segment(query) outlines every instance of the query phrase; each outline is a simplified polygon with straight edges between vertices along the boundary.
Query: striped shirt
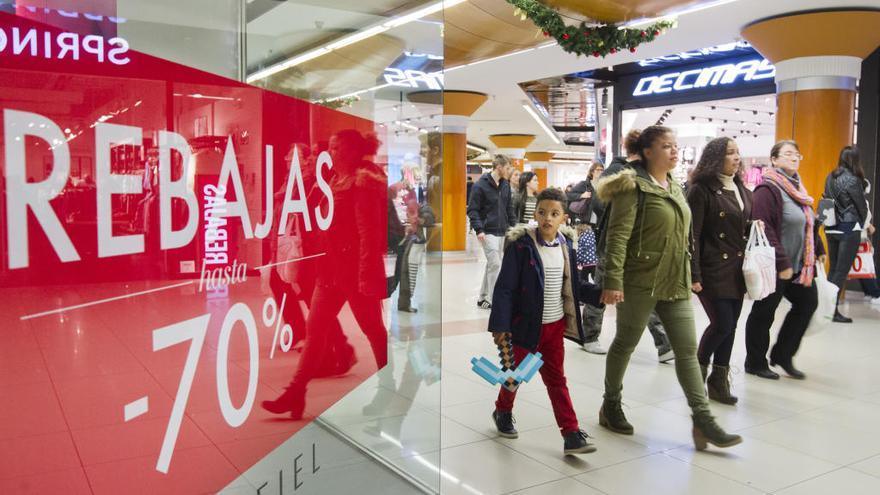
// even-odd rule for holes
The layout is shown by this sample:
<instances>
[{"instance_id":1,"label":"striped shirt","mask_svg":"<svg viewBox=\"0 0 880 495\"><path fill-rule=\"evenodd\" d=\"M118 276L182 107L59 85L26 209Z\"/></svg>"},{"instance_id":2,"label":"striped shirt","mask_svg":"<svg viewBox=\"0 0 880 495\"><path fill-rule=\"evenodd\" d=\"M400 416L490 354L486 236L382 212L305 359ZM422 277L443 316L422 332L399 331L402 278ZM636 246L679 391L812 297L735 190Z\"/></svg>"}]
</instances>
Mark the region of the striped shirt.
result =
<instances>
[{"instance_id":1,"label":"striped shirt","mask_svg":"<svg viewBox=\"0 0 880 495\"><path fill-rule=\"evenodd\" d=\"M553 323L562 319L564 315L562 293L563 281L564 261L563 252L558 240L555 244L548 246L539 240L538 245L538 249L544 268L544 305L542 319L543 324Z\"/></svg>"},{"instance_id":2,"label":"striped shirt","mask_svg":"<svg viewBox=\"0 0 880 495\"><path fill-rule=\"evenodd\" d=\"M537 201L535 196L528 196L525 201L523 214L523 218L520 219L521 223L528 223L534 219L534 213L537 205Z\"/></svg>"}]
</instances>

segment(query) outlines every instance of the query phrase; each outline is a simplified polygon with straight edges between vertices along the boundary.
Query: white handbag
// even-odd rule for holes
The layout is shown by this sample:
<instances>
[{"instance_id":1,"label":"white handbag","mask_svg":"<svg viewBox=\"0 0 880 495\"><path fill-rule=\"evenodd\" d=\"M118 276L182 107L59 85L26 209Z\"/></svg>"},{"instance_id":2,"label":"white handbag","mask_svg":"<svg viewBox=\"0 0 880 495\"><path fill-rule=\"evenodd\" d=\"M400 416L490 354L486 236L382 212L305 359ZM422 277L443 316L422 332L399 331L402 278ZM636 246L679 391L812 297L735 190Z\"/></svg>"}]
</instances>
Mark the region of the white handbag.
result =
<instances>
[{"instance_id":1,"label":"white handbag","mask_svg":"<svg viewBox=\"0 0 880 495\"><path fill-rule=\"evenodd\" d=\"M826 328L832 321L836 305L839 288L828 280L824 269L824 265L817 261L816 266L816 274L812 282L816 285L818 297L818 305L805 332L805 335L812 335L820 332Z\"/></svg>"},{"instance_id":2,"label":"white handbag","mask_svg":"<svg viewBox=\"0 0 880 495\"><path fill-rule=\"evenodd\" d=\"M748 297L754 300L761 300L775 292L777 275L776 266L776 255L775 250L770 244L762 227L755 220L752 224L749 238L744 256L743 271Z\"/></svg>"}]
</instances>

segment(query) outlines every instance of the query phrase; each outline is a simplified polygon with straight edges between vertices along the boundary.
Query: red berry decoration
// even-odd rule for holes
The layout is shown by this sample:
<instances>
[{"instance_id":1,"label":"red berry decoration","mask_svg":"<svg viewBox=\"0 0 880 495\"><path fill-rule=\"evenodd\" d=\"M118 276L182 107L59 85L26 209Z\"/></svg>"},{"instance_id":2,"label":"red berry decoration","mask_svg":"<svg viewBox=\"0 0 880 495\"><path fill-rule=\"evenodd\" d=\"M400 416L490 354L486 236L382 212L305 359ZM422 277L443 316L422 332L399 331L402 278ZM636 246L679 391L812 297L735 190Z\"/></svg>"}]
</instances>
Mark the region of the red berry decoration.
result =
<instances>
[{"instance_id":1,"label":"red berry decoration","mask_svg":"<svg viewBox=\"0 0 880 495\"><path fill-rule=\"evenodd\" d=\"M630 52L635 53L636 49L637 48L634 47L630 48Z\"/></svg>"},{"instance_id":2,"label":"red berry decoration","mask_svg":"<svg viewBox=\"0 0 880 495\"><path fill-rule=\"evenodd\" d=\"M543 31L543 35L546 37L549 37L549 32L545 31Z\"/></svg>"},{"instance_id":3,"label":"red berry decoration","mask_svg":"<svg viewBox=\"0 0 880 495\"><path fill-rule=\"evenodd\" d=\"M647 32L642 30L640 34L642 38L646 38L647 36Z\"/></svg>"},{"instance_id":4,"label":"red berry decoration","mask_svg":"<svg viewBox=\"0 0 880 495\"><path fill-rule=\"evenodd\" d=\"M591 35L591 31L589 30L588 30L584 32L585 36L587 36Z\"/></svg>"},{"instance_id":5,"label":"red berry decoration","mask_svg":"<svg viewBox=\"0 0 880 495\"><path fill-rule=\"evenodd\" d=\"M610 51L611 54L614 54L618 51L615 48L611 48Z\"/></svg>"},{"instance_id":6,"label":"red berry decoration","mask_svg":"<svg viewBox=\"0 0 880 495\"><path fill-rule=\"evenodd\" d=\"M562 37L564 40L568 40L570 38L569 34L565 33Z\"/></svg>"},{"instance_id":7,"label":"red berry decoration","mask_svg":"<svg viewBox=\"0 0 880 495\"><path fill-rule=\"evenodd\" d=\"M599 57L600 55L601 54L597 51L595 51L591 54L595 57Z\"/></svg>"},{"instance_id":8,"label":"red berry decoration","mask_svg":"<svg viewBox=\"0 0 880 495\"><path fill-rule=\"evenodd\" d=\"M653 35L655 36L655 37L660 35L661 34L660 31L654 31Z\"/></svg>"}]
</instances>

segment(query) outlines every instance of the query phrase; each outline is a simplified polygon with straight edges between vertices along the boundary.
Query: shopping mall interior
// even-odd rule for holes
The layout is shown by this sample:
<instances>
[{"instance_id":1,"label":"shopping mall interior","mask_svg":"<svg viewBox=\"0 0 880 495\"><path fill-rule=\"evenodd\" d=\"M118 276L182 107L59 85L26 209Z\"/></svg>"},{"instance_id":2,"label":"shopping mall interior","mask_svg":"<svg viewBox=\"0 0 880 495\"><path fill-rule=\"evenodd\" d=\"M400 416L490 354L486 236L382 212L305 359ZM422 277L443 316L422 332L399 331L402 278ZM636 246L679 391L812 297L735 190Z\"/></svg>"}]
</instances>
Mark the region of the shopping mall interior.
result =
<instances>
[{"instance_id":1,"label":"shopping mall interior","mask_svg":"<svg viewBox=\"0 0 880 495\"><path fill-rule=\"evenodd\" d=\"M873 221L880 156L880 0L0 0L0 396L0 494L450 494L874 495L880 493L880 334L880 293Z\"/></svg>"}]
</instances>

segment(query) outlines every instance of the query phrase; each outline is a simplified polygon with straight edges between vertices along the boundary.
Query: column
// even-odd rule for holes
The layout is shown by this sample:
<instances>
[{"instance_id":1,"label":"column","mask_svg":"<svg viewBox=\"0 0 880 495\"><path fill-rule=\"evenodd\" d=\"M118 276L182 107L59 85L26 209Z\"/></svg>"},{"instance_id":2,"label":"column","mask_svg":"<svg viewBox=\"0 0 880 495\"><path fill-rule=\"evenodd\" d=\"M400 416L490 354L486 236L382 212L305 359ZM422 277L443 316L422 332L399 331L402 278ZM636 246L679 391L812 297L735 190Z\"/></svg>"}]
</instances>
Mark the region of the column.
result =
<instances>
[{"instance_id":1,"label":"column","mask_svg":"<svg viewBox=\"0 0 880 495\"><path fill-rule=\"evenodd\" d=\"M554 157L553 153L547 152L527 152L525 157L531 167L533 172L538 176L539 184L539 190L543 190L548 186L547 179L547 172L550 160Z\"/></svg>"},{"instance_id":2,"label":"column","mask_svg":"<svg viewBox=\"0 0 880 495\"><path fill-rule=\"evenodd\" d=\"M524 160L527 146L535 139L536 135L526 134L495 134L488 137L498 148L495 153L506 155L510 157L515 168L522 171L524 166Z\"/></svg>"},{"instance_id":3,"label":"column","mask_svg":"<svg viewBox=\"0 0 880 495\"><path fill-rule=\"evenodd\" d=\"M461 251L466 249L466 236L467 232L466 213L466 152L467 138L466 134L469 118L487 99L487 94L467 91L446 90L446 91L423 91L410 93L406 96L411 102L438 104L442 97L443 111L442 142L442 162L440 166L440 177L439 194L429 192L429 201L437 216L437 221L441 223L440 236L435 236L429 241L428 249L434 251Z\"/></svg>"},{"instance_id":4,"label":"column","mask_svg":"<svg viewBox=\"0 0 880 495\"><path fill-rule=\"evenodd\" d=\"M786 14L753 22L743 29L742 36L776 66L777 99L776 140L793 139L797 141L805 158L801 165L800 174L809 193L817 199L823 192L825 178L836 166L840 150L853 142L856 90L862 60L875 50L880 42L880 11L865 9L842 9Z\"/></svg>"}]
</instances>

